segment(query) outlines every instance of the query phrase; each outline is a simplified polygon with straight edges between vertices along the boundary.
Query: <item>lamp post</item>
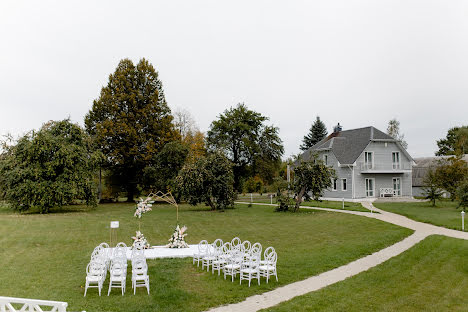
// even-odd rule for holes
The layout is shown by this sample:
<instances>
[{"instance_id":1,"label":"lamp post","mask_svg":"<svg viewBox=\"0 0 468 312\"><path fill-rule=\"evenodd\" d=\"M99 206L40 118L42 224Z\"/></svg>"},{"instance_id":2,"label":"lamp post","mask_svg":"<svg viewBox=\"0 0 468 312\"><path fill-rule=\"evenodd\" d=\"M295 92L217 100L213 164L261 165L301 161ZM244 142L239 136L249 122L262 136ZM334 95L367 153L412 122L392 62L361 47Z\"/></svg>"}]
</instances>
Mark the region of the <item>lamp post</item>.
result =
<instances>
[{"instance_id":1,"label":"lamp post","mask_svg":"<svg viewBox=\"0 0 468 312\"><path fill-rule=\"evenodd\" d=\"M462 220L462 231L464 231L464 223L465 211L463 211L461 212Z\"/></svg>"}]
</instances>

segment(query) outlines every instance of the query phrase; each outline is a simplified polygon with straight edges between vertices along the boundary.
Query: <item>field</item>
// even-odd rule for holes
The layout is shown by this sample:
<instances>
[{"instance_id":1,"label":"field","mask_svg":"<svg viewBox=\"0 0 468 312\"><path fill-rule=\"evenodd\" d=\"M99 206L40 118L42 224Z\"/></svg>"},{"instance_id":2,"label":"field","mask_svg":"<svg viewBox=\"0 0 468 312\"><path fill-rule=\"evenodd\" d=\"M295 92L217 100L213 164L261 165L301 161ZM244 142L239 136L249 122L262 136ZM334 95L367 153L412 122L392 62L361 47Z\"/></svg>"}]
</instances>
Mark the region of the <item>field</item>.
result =
<instances>
[{"instance_id":1,"label":"field","mask_svg":"<svg viewBox=\"0 0 468 312\"><path fill-rule=\"evenodd\" d=\"M468 299L466 295L468 283L468 241L438 236L430 236L404 253L378 266L344 281L291 300L268 310L276 312L297 311L438 311L468 311Z\"/></svg>"},{"instance_id":2,"label":"field","mask_svg":"<svg viewBox=\"0 0 468 312\"><path fill-rule=\"evenodd\" d=\"M457 201L443 200L436 200L436 206L434 207L428 202L384 202L380 203L375 201L374 206L383 210L403 215L414 220L448 228L458 230L462 230L461 215L461 210L457 208L458 204ZM468 228L468 216L465 216L467 222L465 229Z\"/></svg>"},{"instance_id":3,"label":"field","mask_svg":"<svg viewBox=\"0 0 468 312\"><path fill-rule=\"evenodd\" d=\"M94 247L104 241L109 241L109 221L119 220L118 239L128 244L138 228L138 220L133 217L134 204L102 204L95 209L88 209L83 206L73 206L45 215L12 213L4 207L0 209L0 244L2 248L0 260L0 295L5 296L62 301L68 302L70 311L201 311L208 308L239 301L250 295L261 293L283 285L309 277L342 265L388 246L411 234L409 230L376 220L337 213L305 210L295 214L273 212L273 207L239 205L224 212L209 211L206 207L194 207L182 205L180 211L180 224L188 226L188 243L194 244L203 239L212 241L218 237L226 241L238 236L242 239L260 243L265 247L274 246L279 254L278 265L279 282L263 283L249 288L246 284L232 283L192 265L191 259L148 260L151 289L150 297L142 289L138 289L136 297L131 293L130 276L127 277L127 293L122 297L116 289L110 295L98 296L96 289L90 289L87 296L83 298L86 264ZM164 245L175 227L175 208L165 205L157 205L152 212L146 213L141 222L141 229L152 245ZM108 278L102 291L107 294Z\"/></svg>"}]
</instances>

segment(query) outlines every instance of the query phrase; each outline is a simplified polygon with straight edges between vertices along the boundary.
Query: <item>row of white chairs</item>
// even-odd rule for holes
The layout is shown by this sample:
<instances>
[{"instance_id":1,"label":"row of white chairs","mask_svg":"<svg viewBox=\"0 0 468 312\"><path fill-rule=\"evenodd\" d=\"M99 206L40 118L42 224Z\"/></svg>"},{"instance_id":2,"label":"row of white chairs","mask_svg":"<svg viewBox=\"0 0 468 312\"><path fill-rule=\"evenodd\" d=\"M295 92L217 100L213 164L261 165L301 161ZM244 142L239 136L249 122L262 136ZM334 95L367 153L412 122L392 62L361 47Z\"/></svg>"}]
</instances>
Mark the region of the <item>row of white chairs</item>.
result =
<instances>
[{"instance_id":1,"label":"row of white chairs","mask_svg":"<svg viewBox=\"0 0 468 312\"><path fill-rule=\"evenodd\" d=\"M126 289L127 263L127 245L122 242L117 244L115 248L110 249L108 243L103 243L96 247L93 252L89 263L86 270L87 273L84 297L88 288L98 288L99 296L101 295L101 290L107 275L107 271L109 271L110 277L108 296L109 296L112 288L120 288L123 296ZM149 282L148 269L143 248L143 244L136 244L132 250L132 286L135 295L137 287L146 287L149 295Z\"/></svg>"},{"instance_id":2,"label":"row of white chairs","mask_svg":"<svg viewBox=\"0 0 468 312\"><path fill-rule=\"evenodd\" d=\"M260 285L260 277L265 277L268 284L270 276L274 276L278 282L276 266L277 260L277 253L273 247L268 247L264 252L262 261L262 245L258 242L252 245L249 241L242 242L237 236L229 242L223 243L222 239L217 239L210 245L206 240L202 240L198 245L198 253L194 254L193 259L193 265L196 261L198 266L202 262L202 270L206 265L207 271L212 268L212 275L217 270L219 276L222 269L225 278L230 275L233 282L238 273L240 277L240 285L244 279L249 281L249 288L252 279L257 279Z\"/></svg>"}]
</instances>

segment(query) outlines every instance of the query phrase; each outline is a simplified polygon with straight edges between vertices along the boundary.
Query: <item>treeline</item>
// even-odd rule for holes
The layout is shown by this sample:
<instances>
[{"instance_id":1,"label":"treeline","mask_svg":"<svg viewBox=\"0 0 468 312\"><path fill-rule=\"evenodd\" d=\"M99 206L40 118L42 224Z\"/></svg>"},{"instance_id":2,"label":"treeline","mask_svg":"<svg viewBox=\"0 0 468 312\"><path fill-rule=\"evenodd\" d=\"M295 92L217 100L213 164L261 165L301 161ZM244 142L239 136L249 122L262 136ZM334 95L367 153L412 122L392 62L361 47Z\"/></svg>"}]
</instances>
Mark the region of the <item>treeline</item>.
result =
<instances>
[{"instance_id":1,"label":"treeline","mask_svg":"<svg viewBox=\"0 0 468 312\"><path fill-rule=\"evenodd\" d=\"M139 194L151 191L172 191L178 200L184 199L192 203L205 202L215 209L232 205L235 192L241 192L253 181L268 185L281 175L283 147L278 128L267 123L269 118L241 104L224 111L212 123L206 136L198 129L188 111L179 110L173 113L167 104L162 83L155 68L144 58L136 64L125 58L118 65L85 117L83 128L67 119L60 121L50 121L37 131L32 131L10 144L4 144L0 158L0 196L9 202L14 209L22 211L35 208L45 213L55 206L63 206L79 200L94 206L98 200L113 201L125 196L130 203Z\"/></svg>"}]
</instances>

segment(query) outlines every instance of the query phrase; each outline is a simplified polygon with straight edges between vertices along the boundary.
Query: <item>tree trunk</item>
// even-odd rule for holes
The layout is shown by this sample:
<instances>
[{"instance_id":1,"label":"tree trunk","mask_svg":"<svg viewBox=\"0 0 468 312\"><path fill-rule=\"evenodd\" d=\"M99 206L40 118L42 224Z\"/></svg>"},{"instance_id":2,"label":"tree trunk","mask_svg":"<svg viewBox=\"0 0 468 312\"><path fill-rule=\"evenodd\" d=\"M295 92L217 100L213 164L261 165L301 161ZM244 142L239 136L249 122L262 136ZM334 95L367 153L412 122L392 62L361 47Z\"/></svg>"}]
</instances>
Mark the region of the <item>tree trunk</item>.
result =
<instances>
[{"instance_id":1,"label":"tree trunk","mask_svg":"<svg viewBox=\"0 0 468 312\"><path fill-rule=\"evenodd\" d=\"M135 203L134 202L134 200L133 200L135 192L134 187L132 184L129 184L127 187L127 202Z\"/></svg>"},{"instance_id":2,"label":"tree trunk","mask_svg":"<svg viewBox=\"0 0 468 312\"><path fill-rule=\"evenodd\" d=\"M211 210L216 210L216 205L215 207L214 203L211 198L208 198L207 201L208 204L211 208Z\"/></svg>"},{"instance_id":3,"label":"tree trunk","mask_svg":"<svg viewBox=\"0 0 468 312\"><path fill-rule=\"evenodd\" d=\"M305 193L305 187L302 187L296 198L296 204L294 212L297 212L299 209L300 204L302 203L302 199Z\"/></svg>"}]
</instances>

